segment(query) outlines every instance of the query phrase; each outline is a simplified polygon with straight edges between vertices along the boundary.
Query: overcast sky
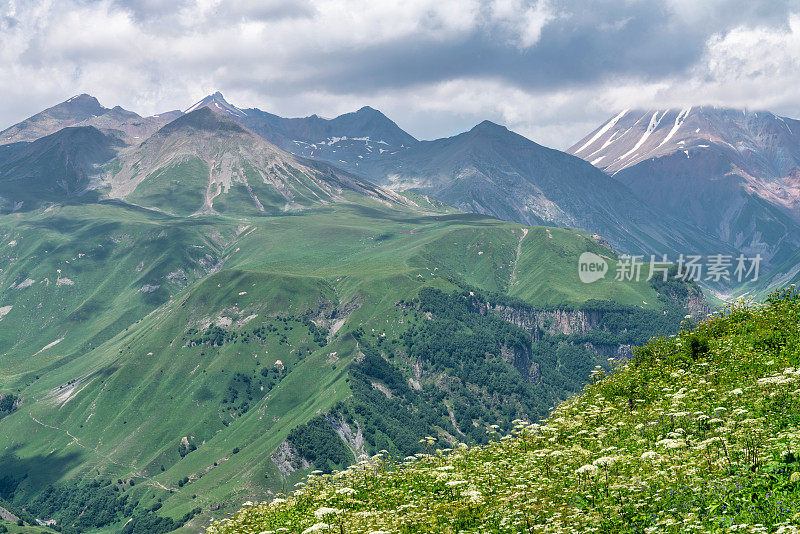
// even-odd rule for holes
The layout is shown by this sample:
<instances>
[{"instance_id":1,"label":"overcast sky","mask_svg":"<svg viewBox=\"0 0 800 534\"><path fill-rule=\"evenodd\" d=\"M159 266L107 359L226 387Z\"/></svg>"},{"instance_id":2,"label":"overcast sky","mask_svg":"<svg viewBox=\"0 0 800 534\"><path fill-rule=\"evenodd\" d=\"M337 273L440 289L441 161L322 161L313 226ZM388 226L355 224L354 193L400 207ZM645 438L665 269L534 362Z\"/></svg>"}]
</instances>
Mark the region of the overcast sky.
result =
<instances>
[{"instance_id":1,"label":"overcast sky","mask_svg":"<svg viewBox=\"0 0 800 534\"><path fill-rule=\"evenodd\" d=\"M81 92L91 93L107 106L119 105L142 114L185 108L217 89L238 107L256 107L285 116L335 115L368 105L380 109L415 137L427 139L455 134L489 118L550 147L567 148L621 108L710 104L768 110L800 118L800 0L403 0L0 0L0 129Z\"/></svg>"}]
</instances>

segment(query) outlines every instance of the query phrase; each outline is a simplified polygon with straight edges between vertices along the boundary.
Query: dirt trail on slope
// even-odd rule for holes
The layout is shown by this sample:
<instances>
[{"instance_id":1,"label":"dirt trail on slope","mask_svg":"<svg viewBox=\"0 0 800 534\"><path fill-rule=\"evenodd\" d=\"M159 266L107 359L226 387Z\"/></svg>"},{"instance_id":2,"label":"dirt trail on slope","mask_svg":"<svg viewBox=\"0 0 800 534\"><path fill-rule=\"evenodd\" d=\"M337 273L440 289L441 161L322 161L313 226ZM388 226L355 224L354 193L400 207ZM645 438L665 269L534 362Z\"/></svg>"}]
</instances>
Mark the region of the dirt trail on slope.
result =
<instances>
[{"instance_id":1,"label":"dirt trail on slope","mask_svg":"<svg viewBox=\"0 0 800 534\"><path fill-rule=\"evenodd\" d=\"M517 266L521 253L522 242L527 235L529 230L526 228L522 228L522 234L518 242L517 248L512 270L510 277L509 288L513 286L516 282L517 270Z\"/></svg>"},{"instance_id":2,"label":"dirt trail on slope","mask_svg":"<svg viewBox=\"0 0 800 534\"><path fill-rule=\"evenodd\" d=\"M68 430L44 423L29 413L29 417L35 422L41 426L61 432L63 432L72 439L72 443L74 443L85 450L92 452L104 458L111 463L118 466L126 468L134 469L134 465L127 465L114 460L109 456L100 453L97 449L93 449L81 443L79 439L68 431ZM166 486L163 484L137 471L133 476L137 476L143 478L147 481L145 484L156 486L164 490L170 490L175 489Z\"/></svg>"}]
</instances>

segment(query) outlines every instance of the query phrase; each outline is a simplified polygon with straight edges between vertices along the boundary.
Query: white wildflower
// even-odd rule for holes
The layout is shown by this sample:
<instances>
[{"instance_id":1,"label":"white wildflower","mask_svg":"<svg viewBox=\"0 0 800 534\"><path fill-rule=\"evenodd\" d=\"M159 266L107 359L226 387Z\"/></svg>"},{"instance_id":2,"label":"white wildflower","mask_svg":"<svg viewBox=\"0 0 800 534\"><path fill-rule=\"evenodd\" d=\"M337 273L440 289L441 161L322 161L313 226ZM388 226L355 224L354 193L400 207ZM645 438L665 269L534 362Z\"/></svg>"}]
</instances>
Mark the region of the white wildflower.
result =
<instances>
[{"instance_id":1,"label":"white wildflower","mask_svg":"<svg viewBox=\"0 0 800 534\"><path fill-rule=\"evenodd\" d=\"M617 461L617 457L611 456L605 456L597 459L593 461L593 465L599 467L609 467Z\"/></svg>"},{"instance_id":2,"label":"white wildflower","mask_svg":"<svg viewBox=\"0 0 800 534\"><path fill-rule=\"evenodd\" d=\"M319 507L313 514L318 518L324 517L325 515L336 514L340 513L339 509L327 507Z\"/></svg>"},{"instance_id":3,"label":"white wildflower","mask_svg":"<svg viewBox=\"0 0 800 534\"><path fill-rule=\"evenodd\" d=\"M657 446L666 448L671 449L676 449L685 446L685 442L681 439L676 439L666 438L668 439L663 439L657 442Z\"/></svg>"},{"instance_id":4,"label":"white wildflower","mask_svg":"<svg viewBox=\"0 0 800 534\"><path fill-rule=\"evenodd\" d=\"M582 466L576 470L576 474L581 475L594 476L600 470L596 466L591 464L587 464Z\"/></svg>"},{"instance_id":5,"label":"white wildflower","mask_svg":"<svg viewBox=\"0 0 800 534\"><path fill-rule=\"evenodd\" d=\"M463 495L469 498L470 502L476 503L481 502L482 498L482 494L477 490L476 489L472 489L463 493Z\"/></svg>"}]
</instances>

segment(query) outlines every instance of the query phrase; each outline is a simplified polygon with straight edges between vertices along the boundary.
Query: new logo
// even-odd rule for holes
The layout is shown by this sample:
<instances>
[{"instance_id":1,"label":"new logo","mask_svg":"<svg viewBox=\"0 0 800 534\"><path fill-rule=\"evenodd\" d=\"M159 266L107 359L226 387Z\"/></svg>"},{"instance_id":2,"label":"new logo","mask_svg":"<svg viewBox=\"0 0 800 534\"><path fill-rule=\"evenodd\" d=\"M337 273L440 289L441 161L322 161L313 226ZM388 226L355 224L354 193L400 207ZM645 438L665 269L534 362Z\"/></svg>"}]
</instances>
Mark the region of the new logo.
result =
<instances>
[{"instance_id":1,"label":"new logo","mask_svg":"<svg viewBox=\"0 0 800 534\"><path fill-rule=\"evenodd\" d=\"M583 252L579 258L578 267L578 273L581 281L587 284L592 283L600 279L604 278L608 271L608 266L604 258L596 254L589 252Z\"/></svg>"}]
</instances>

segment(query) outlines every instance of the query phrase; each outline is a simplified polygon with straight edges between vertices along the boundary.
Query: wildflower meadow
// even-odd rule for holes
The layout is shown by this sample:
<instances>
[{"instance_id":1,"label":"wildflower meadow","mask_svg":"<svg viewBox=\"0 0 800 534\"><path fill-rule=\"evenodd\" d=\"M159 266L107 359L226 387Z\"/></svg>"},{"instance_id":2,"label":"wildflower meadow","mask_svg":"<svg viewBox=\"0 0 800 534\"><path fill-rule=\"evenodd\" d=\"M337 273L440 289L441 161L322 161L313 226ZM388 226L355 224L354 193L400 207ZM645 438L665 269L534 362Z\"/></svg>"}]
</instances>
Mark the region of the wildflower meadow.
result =
<instances>
[{"instance_id":1,"label":"wildflower meadow","mask_svg":"<svg viewBox=\"0 0 800 534\"><path fill-rule=\"evenodd\" d=\"M513 429L488 428L496 437L489 445L442 444L428 436L426 453L406 458L391 458L380 452L332 475L315 472L292 493L261 504L246 503L241 511L208 527L209 534L248 533L440 533L729 532L800 532L800 294L792 288L774 294L761 305L740 301L698 323L688 320L681 334L652 340L629 361L616 363L609 373L598 368L582 394L558 405L544 422L516 421Z\"/></svg>"}]
</instances>

